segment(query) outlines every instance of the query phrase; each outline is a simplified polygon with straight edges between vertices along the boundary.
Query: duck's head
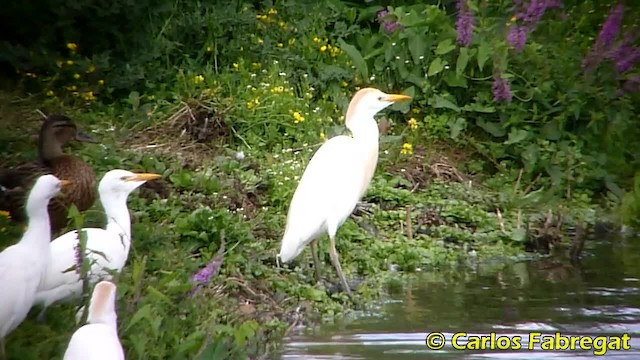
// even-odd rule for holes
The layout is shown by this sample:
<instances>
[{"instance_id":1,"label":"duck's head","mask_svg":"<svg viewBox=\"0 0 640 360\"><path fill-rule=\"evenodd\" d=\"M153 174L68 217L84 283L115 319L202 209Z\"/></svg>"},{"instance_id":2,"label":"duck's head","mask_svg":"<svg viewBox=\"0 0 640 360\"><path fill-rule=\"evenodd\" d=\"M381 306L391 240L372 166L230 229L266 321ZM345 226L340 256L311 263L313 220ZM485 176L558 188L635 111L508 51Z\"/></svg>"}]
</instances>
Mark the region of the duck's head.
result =
<instances>
[{"instance_id":1,"label":"duck's head","mask_svg":"<svg viewBox=\"0 0 640 360\"><path fill-rule=\"evenodd\" d=\"M99 184L99 191L101 198L108 196L108 194L120 195L120 196L124 195L125 198L133 191L147 181L153 180L161 178L162 175L150 173L134 173L126 170L116 169L110 171L105 174Z\"/></svg>"},{"instance_id":2,"label":"duck's head","mask_svg":"<svg viewBox=\"0 0 640 360\"><path fill-rule=\"evenodd\" d=\"M57 114L54 114L47 117L44 121L41 127L38 145L40 159L47 160L63 155L63 147L72 140L78 141L96 143L96 141L90 136L78 128L76 124L71 119L66 116Z\"/></svg>"},{"instance_id":3,"label":"duck's head","mask_svg":"<svg viewBox=\"0 0 640 360\"><path fill-rule=\"evenodd\" d=\"M365 88L360 90L355 94L350 103L345 118L346 126L350 129L358 127L361 119L369 118L370 119L380 111L397 102L411 100L410 96L399 94L388 94L374 88Z\"/></svg>"},{"instance_id":4,"label":"duck's head","mask_svg":"<svg viewBox=\"0 0 640 360\"><path fill-rule=\"evenodd\" d=\"M60 191L62 187L71 183L69 180L61 180L53 175L43 175L38 178L35 183L29 194L27 202L27 212L30 213L34 207L46 209L49 200L57 195Z\"/></svg>"}]
</instances>

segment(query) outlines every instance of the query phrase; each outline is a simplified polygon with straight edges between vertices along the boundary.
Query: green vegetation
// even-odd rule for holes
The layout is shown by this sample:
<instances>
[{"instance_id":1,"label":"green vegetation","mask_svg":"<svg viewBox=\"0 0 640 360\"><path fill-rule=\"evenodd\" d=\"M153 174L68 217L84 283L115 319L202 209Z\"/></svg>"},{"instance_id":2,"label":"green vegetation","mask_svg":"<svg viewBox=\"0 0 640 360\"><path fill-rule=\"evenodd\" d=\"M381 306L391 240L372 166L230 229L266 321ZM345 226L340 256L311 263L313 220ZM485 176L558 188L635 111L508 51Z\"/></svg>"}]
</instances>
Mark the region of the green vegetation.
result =
<instances>
[{"instance_id":1,"label":"green vegetation","mask_svg":"<svg viewBox=\"0 0 640 360\"><path fill-rule=\"evenodd\" d=\"M36 156L31 136L39 128L38 108L45 113L64 112L102 142L73 149L101 175L112 168L161 173L164 180L147 184L129 199L134 236L128 264L118 280L119 332L129 359L253 358L277 352L278 339L295 325L333 319L384 294L384 284L396 281L408 273L481 260L524 256L525 249L544 253L564 242L567 227L595 221L595 209L604 208L610 219L636 226L640 213L640 127L638 123L638 67L631 55L637 52L630 35L639 10L629 5L611 41L603 41L599 30L613 4L567 1L561 9L550 4L541 16L524 18L511 1L468 1L457 10L455 1L410 6L399 0L387 8L333 0L315 2L279 1L274 5L257 2L105 2L85 1L67 6L41 0L26 4L12 3L0 15L0 22L15 36L0 43L0 62L8 69L0 102L2 168ZM361 281L355 304L338 291L325 242L320 241L326 284L314 285L310 253L306 251L288 267L277 268L275 260L289 202L307 161L324 139L345 132L342 116L355 89L366 86L413 95L413 102L394 107L381 116L383 134L378 171L356 214L338 231L337 246L347 278ZM33 313L7 340L7 351L13 359L60 358L74 329L75 303L50 308L46 323L37 323ZM209 284L194 292L191 276L217 256L224 262ZM22 230L0 214L1 248L15 242ZM104 221L98 205L83 216L85 225L99 225ZM611 54L623 48L629 68ZM462 28L473 20L476 27L470 35Z\"/></svg>"}]
</instances>

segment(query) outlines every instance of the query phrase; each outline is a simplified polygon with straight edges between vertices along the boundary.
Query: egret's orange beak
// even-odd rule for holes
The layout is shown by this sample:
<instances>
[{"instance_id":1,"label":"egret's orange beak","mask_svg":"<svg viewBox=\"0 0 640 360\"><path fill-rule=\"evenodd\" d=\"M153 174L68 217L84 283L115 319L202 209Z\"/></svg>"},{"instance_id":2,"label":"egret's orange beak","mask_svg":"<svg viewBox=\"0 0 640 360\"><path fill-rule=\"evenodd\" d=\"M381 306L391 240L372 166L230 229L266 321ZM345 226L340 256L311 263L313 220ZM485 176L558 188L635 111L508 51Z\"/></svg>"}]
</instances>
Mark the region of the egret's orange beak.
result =
<instances>
[{"instance_id":1,"label":"egret's orange beak","mask_svg":"<svg viewBox=\"0 0 640 360\"><path fill-rule=\"evenodd\" d=\"M70 180L61 179L60 181L60 185L62 186L66 186L71 184L74 183Z\"/></svg>"},{"instance_id":2,"label":"egret's orange beak","mask_svg":"<svg viewBox=\"0 0 640 360\"><path fill-rule=\"evenodd\" d=\"M126 178L125 181L148 181L158 179L162 177L161 175L152 173L137 173L133 175Z\"/></svg>"},{"instance_id":3,"label":"egret's orange beak","mask_svg":"<svg viewBox=\"0 0 640 360\"><path fill-rule=\"evenodd\" d=\"M411 100L412 98L411 96L400 94L388 94L384 99L385 101L394 102L398 102Z\"/></svg>"}]
</instances>

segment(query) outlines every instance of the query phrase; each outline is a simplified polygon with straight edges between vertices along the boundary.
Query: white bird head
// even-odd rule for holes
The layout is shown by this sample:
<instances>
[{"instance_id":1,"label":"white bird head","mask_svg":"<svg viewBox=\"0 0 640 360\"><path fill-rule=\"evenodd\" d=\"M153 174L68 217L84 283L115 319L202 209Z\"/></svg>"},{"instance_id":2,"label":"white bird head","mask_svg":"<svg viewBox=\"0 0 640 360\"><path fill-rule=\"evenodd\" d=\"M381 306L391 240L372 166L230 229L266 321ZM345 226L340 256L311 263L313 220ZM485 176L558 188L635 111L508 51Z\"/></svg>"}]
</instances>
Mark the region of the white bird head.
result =
<instances>
[{"instance_id":1,"label":"white bird head","mask_svg":"<svg viewBox=\"0 0 640 360\"><path fill-rule=\"evenodd\" d=\"M116 285L109 281L101 281L95 285L90 302L88 317L87 322L92 324L99 323L111 324L115 325L117 317L115 309L116 293Z\"/></svg>"},{"instance_id":2,"label":"white bird head","mask_svg":"<svg viewBox=\"0 0 640 360\"><path fill-rule=\"evenodd\" d=\"M35 208L46 208L49 200L57 195L60 191L62 187L71 183L69 180L61 180L53 175L43 175L38 178L29 194L27 202L27 212L31 212Z\"/></svg>"},{"instance_id":3,"label":"white bird head","mask_svg":"<svg viewBox=\"0 0 640 360\"><path fill-rule=\"evenodd\" d=\"M128 171L119 169L115 169L108 172L104 175L99 185L99 192L102 199L109 194L119 195L127 197L131 192L143 184L147 181L161 178L162 175L150 173L135 173Z\"/></svg>"},{"instance_id":4,"label":"white bird head","mask_svg":"<svg viewBox=\"0 0 640 360\"><path fill-rule=\"evenodd\" d=\"M354 127L358 127L357 120L366 119L371 119L380 111L396 102L411 100L410 96L398 94L387 94L375 88L363 88L356 93L350 103L345 118L346 125L351 131Z\"/></svg>"}]
</instances>

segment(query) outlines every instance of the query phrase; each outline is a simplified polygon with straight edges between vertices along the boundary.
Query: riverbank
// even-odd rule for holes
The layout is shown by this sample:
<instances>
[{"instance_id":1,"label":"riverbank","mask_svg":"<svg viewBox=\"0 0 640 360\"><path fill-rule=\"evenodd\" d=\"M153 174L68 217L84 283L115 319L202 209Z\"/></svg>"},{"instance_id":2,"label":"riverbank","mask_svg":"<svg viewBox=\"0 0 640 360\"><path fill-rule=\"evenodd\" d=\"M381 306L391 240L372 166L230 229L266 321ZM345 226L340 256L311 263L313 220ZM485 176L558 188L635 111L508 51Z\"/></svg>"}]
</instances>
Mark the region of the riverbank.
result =
<instances>
[{"instance_id":1,"label":"riverbank","mask_svg":"<svg viewBox=\"0 0 640 360\"><path fill-rule=\"evenodd\" d=\"M2 168L35 157L34 137L42 117L35 110L66 113L98 140L100 144L85 144L70 151L86 160L100 176L111 168L160 173L164 179L147 184L129 198L129 207L132 214L133 244L127 265L118 280L118 308L120 336L129 358L266 358L277 348L283 335L296 326L331 321L386 295L386 286L400 282L405 274L455 264L524 256L527 249L544 253L557 244L572 243L565 230L591 218L589 199L554 200L541 185L520 183L520 177L490 176L469 172L477 158L469 149L456 148L438 142L424 143L404 152L397 144L397 137L382 135L379 167L369 190L353 216L338 230L337 247L346 276L357 285L355 303L339 290L337 278L329 260L326 238L320 244L324 284L314 284L310 252L306 251L291 265L278 268L275 262L289 201L309 158L324 139L294 147L265 147L263 142L235 129L233 112L220 110L229 99L202 96L195 101L157 102L149 99L131 110L114 106L68 107L58 102L24 99L5 93L0 98L2 130ZM37 323L33 313L7 340L7 350L12 358L31 359L60 357L75 327L72 321L75 303L51 308L44 323ZM195 291L191 276L214 258L222 265L208 284ZM104 223L98 204L84 216L87 227ZM13 243L21 231L16 226L7 228L0 247ZM268 122L270 113L263 113L263 121Z\"/></svg>"}]
</instances>

